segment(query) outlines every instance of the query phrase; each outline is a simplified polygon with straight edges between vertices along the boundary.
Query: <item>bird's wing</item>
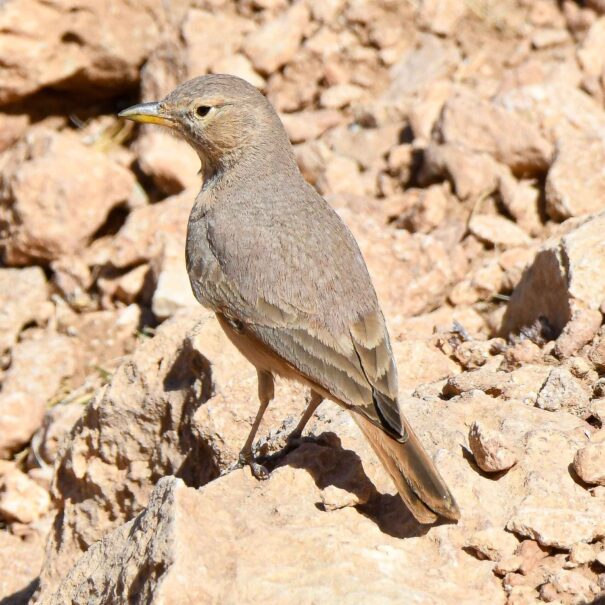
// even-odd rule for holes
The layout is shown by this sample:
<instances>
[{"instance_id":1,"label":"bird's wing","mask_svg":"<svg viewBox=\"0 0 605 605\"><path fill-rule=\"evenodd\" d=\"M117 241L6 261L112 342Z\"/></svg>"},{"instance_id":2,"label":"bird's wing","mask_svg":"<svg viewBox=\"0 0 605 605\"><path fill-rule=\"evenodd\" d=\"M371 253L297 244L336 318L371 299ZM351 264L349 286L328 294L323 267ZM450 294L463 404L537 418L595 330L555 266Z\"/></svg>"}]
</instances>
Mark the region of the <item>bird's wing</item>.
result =
<instances>
[{"instance_id":1,"label":"bird's wing","mask_svg":"<svg viewBox=\"0 0 605 605\"><path fill-rule=\"evenodd\" d=\"M320 223L315 216L299 217L298 223L308 220L319 227L303 239L282 225L265 235L256 226L253 241L245 242L252 235L239 228L236 241L220 230L222 225L209 223L207 238L219 266L207 288L212 288L213 306L236 328L250 334L311 381L322 387L340 401L399 439L406 439L397 402L397 374L387 330L367 269L353 236L335 213L323 209ZM247 223L258 226L259 222L252 217Z\"/></svg>"}]
</instances>

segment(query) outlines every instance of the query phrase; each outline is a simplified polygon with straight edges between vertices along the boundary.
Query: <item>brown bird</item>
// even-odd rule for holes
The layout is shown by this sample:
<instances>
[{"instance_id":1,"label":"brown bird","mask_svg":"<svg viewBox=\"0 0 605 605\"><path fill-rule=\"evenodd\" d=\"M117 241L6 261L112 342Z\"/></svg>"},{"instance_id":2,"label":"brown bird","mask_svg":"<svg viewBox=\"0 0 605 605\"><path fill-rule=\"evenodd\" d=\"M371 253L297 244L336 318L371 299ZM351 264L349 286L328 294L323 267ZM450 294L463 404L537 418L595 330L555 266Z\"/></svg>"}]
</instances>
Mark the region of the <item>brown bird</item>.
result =
<instances>
[{"instance_id":1,"label":"brown bird","mask_svg":"<svg viewBox=\"0 0 605 605\"><path fill-rule=\"evenodd\" d=\"M266 470L253 459L252 445L263 414L274 395L274 375L297 381L311 388L308 406L292 436L298 436L324 397L348 409L395 483L401 497L418 521L431 524L439 515L456 520L460 513L451 493L398 407L397 372L385 321L365 263L353 235L329 205L301 176L285 129L269 101L255 88L240 78L224 75L207 75L185 82L161 101L136 105L119 113L122 118L167 126L187 141L200 156L203 185L195 201L189 220L186 249L187 268L194 294L200 303L214 311L226 334L244 356L257 368L260 408L240 456L240 462L249 464L257 477L265 477Z\"/></svg>"}]
</instances>

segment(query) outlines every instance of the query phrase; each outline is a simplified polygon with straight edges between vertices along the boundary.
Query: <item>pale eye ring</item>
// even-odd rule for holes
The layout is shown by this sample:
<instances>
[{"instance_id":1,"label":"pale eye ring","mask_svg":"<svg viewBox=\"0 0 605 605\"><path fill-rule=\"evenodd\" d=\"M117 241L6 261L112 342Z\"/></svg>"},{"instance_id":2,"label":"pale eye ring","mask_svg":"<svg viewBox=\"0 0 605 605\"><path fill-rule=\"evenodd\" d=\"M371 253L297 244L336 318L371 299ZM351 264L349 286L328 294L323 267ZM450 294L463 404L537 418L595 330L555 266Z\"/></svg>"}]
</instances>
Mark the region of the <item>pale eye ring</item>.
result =
<instances>
[{"instance_id":1,"label":"pale eye ring","mask_svg":"<svg viewBox=\"0 0 605 605\"><path fill-rule=\"evenodd\" d=\"M201 118L207 116L211 109L211 107L209 106L197 106L195 110L196 115Z\"/></svg>"}]
</instances>

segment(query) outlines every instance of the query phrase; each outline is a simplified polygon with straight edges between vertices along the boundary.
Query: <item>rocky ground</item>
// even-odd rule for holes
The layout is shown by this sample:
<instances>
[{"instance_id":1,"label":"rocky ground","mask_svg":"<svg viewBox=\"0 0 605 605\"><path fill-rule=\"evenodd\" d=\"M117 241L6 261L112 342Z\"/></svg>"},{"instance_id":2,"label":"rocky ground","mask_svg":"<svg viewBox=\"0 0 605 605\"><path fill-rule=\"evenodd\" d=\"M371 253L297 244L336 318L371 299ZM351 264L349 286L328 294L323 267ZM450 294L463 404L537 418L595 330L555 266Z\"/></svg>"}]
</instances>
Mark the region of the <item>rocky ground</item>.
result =
<instances>
[{"instance_id":1,"label":"rocky ground","mask_svg":"<svg viewBox=\"0 0 605 605\"><path fill-rule=\"evenodd\" d=\"M295 0L51 0L12 0L0 5L0 579L0 604L183 603L564 603L597 603L605 599L605 15L604 0ZM224 337L215 320L193 301L185 271L183 246L188 213L199 186L198 161L184 143L159 130L119 122L114 114L134 101L158 99L184 79L211 71L240 75L264 90L281 114L304 174L334 206L359 240L387 317L399 365L402 406L459 500L462 521L423 528L413 520L350 418L328 401L320 407L300 446L281 458L276 456L305 404L300 387L282 383L262 425L257 450L274 467L270 480L258 483L247 470L231 470L257 408L255 373Z\"/></svg>"}]
</instances>

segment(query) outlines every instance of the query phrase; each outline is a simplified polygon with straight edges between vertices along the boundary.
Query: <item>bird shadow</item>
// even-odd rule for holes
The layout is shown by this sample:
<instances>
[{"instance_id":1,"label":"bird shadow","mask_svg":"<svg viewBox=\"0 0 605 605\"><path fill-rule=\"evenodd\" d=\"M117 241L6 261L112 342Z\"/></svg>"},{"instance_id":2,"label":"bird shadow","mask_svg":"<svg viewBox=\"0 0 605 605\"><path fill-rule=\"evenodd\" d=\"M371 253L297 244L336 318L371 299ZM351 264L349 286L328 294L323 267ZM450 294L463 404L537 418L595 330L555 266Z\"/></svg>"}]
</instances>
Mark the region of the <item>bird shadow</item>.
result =
<instances>
[{"instance_id":1,"label":"bird shadow","mask_svg":"<svg viewBox=\"0 0 605 605\"><path fill-rule=\"evenodd\" d=\"M272 470L285 466L307 471L319 489L324 490L331 486L351 493L359 503L353 506L356 510L377 525L381 532L400 539L424 536L432 526L418 523L403 503L399 495L381 493L366 474L361 459L355 451L343 448L340 438L334 432L324 432L317 436L304 437L281 451L262 459L262 463ZM323 510L328 510L323 503L318 503L317 507Z\"/></svg>"},{"instance_id":2,"label":"bird shadow","mask_svg":"<svg viewBox=\"0 0 605 605\"><path fill-rule=\"evenodd\" d=\"M39 585L39 579L35 578L31 582L21 589L12 594L0 599L0 605L26 605L34 595Z\"/></svg>"}]
</instances>

